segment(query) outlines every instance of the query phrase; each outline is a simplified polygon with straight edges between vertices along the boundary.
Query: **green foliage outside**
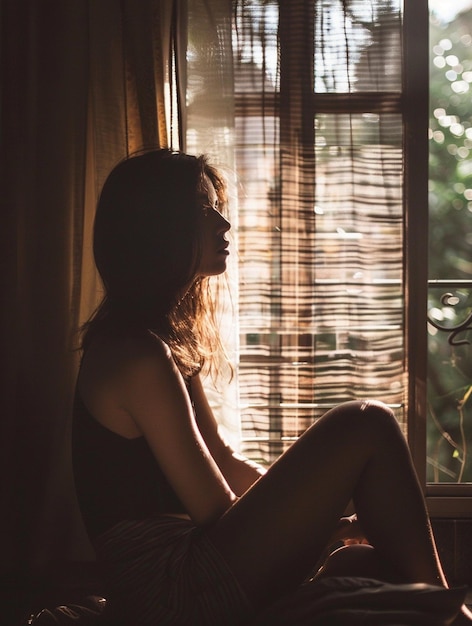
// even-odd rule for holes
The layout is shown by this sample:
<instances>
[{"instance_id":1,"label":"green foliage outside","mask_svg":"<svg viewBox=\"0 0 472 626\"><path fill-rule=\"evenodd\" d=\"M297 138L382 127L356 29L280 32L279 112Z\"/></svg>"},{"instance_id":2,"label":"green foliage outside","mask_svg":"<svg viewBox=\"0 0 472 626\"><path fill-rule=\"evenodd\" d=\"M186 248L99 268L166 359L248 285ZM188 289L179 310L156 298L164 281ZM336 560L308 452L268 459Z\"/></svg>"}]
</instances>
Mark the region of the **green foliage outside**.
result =
<instances>
[{"instance_id":1,"label":"green foliage outside","mask_svg":"<svg viewBox=\"0 0 472 626\"><path fill-rule=\"evenodd\" d=\"M432 14L430 28L430 172L429 201L430 211L429 242L430 248L429 279L457 281L451 285L429 287L429 314L434 323L445 328L456 328L467 320L472 311L472 31L472 11L459 15L451 22L443 23ZM449 345L450 333L438 330L432 324L429 328L428 421L427 443L428 465L427 479L432 482L472 482L472 348L467 341L472 341L472 332L467 330L460 331L453 340L460 345ZM469 286L458 281L471 281Z\"/></svg>"}]
</instances>

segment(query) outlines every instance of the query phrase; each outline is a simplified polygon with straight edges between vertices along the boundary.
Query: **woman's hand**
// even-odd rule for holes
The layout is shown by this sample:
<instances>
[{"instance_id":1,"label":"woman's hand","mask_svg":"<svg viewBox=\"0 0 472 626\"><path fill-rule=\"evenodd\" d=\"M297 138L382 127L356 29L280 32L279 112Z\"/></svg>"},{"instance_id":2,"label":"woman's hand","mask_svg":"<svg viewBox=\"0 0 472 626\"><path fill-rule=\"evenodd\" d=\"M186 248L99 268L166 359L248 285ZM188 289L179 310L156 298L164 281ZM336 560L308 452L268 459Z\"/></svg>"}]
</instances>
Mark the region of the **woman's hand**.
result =
<instances>
[{"instance_id":1,"label":"woman's hand","mask_svg":"<svg viewBox=\"0 0 472 626\"><path fill-rule=\"evenodd\" d=\"M341 517L331 538L329 544L331 545L335 543L341 542L345 545L365 544L369 543L365 537L355 514L349 516Z\"/></svg>"}]
</instances>

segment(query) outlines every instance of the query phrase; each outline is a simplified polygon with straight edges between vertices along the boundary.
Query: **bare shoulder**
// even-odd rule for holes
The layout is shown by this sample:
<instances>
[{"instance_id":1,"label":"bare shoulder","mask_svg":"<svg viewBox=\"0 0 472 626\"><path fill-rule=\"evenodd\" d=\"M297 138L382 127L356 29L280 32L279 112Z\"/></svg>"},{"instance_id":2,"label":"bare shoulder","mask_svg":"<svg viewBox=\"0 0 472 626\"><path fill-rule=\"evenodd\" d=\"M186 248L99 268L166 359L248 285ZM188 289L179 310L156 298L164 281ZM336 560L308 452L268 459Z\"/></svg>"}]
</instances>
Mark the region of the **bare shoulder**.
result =
<instances>
[{"instance_id":1,"label":"bare shoulder","mask_svg":"<svg viewBox=\"0 0 472 626\"><path fill-rule=\"evenodd\" d=\"M132 395L142 393L142 389L152 381L154 388L162 386L166 377L173 376L177 378L179 374L173 360L170 349L164 341L154 334L147 331L137 331L123 335L100 336L94 339L83 358L78 380L78 390L82 399L93 416L102 424L121 435L131 438L143 434L131 415L128 406Z\"/></svg>"}]
</instances>

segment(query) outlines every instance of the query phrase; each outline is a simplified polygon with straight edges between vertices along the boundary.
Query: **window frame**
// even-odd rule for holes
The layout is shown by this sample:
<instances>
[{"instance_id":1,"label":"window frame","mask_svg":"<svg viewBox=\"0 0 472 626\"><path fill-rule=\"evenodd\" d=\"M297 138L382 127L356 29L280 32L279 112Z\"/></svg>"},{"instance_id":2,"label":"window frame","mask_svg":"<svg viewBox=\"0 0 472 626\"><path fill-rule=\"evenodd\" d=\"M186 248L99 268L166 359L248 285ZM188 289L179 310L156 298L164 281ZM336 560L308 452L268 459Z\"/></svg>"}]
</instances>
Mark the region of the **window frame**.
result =
<instances>
[{"instance_id":1,"label":"window frame","mask_svg":"<svg viewBox=\"0 0 472 626\"><path fill-rule=\"evenodd\" d=\"M405 151L405 232L406 282L405 323L408 376L408 404L407 411L409 443L421 485L424 489L429 513L435 517L470 517L472 509L472 484L436 484L426 483L426 451L428 338L427 333L428 269L428 233L429 211L428 201L429 157L428 131L429 123L429 0L419 0L415 2L404 2L404 50L403 73L404 77ZM426 260L422 264L414 263L417 258Z\"/></svg>"}]
</instances>

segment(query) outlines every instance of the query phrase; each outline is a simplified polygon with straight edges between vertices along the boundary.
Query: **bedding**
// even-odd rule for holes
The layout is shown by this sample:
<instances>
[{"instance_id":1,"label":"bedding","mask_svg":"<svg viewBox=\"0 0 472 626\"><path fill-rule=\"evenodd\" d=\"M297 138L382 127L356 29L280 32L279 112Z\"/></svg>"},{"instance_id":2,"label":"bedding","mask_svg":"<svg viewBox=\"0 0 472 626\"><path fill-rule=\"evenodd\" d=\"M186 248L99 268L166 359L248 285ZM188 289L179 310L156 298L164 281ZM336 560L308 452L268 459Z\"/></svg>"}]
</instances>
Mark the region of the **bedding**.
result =
<instances>
[{"instance_id":1,"label":"bedding","mask_svg":"<svg viewBox=\"0 0 472 626\"><path fill-rule=\"evenodd\" d=\"M295 592L286 596L262 614L257 615L247 626L447 626L452 623L465 599L467 587L460 587L449 589L423 584L391 584L372 579L347 577L332 577L315 581L310 581ZM107 617L107 612L103 613L105 602L104 598L88 597L81 606L75 605L62 606L52 610L45 610L27 622L29 626L125 626Z\"/></svg>"},{"instance_id":2,"label":"bedding","mask_svg":"<svg viewBox=\"0 0 472 626\"><path fill-rule=\"evenodd\" d=\"M355 577L332 577L314 581L310 581L294 592L283 598L257 618L250 626L403 626L446 626L452 623L465 599L467 587L460 587L449 589L420 583L410 584L391 584L377 580Z\"/></svg>"}]
</instances>

